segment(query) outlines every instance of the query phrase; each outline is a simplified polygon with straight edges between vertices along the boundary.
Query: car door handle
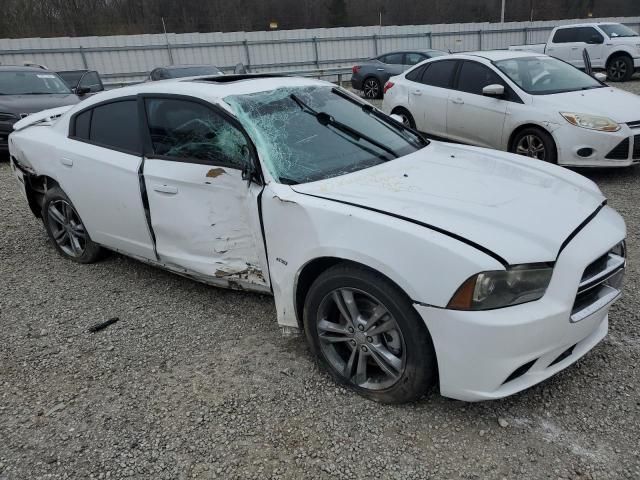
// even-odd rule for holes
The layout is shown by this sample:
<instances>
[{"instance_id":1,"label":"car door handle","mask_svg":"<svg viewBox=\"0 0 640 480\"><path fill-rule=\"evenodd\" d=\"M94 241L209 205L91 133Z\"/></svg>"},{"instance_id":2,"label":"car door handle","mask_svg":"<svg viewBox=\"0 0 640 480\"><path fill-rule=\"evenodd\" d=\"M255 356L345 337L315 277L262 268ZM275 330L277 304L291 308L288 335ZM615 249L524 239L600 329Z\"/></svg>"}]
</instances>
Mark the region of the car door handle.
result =
<instances>
[{"instance_id":1,"label":"car door handle","mask_svg":"<svg viewBox=\"0 0 640 480\"><path fill-rule=\"evenodd\" d=\"M178 193L178 188L174 186L162 184L163 185L157 184L153 186L154 191L161 193L169 194L174 195Z\"/></svg>"},{"instance_id":2,"label":"car door handle","mask_svg":"<svg viewBox=\"0 0 640 480\"><path fill-rule=\"evenodd\" d=\"M376 68L378 69L376 70L381 72L386 70L383 68Z\"/></svg>"},{"instance_id":3,"label":"car door handle","mask_svg":"<svg viewBox=\"0 0 640 480\"><path fill-rule=\"evenodd\" d=\"M64 158L64 157L60 159L60 163L65 166L70 167L74 166L73 165L73 160L68 158Z\"/></svg>"},{"instance_id":4,"label":"car door handle","mask_svg":"<svg viewBox=\"0 0 640 480\"><path fill-rule=\"evenodd\" d=\"M464 101L460 98L456 98L458 99L451 99L451 102L459 105L464 104Z\"/></svg>"},{"instance_id":5,"label":"car door handle","mask_svg":"<svg viewBox=\"0 0 640 480\"><path fill-rule=\"evenodd\" d=\"M570 49L574 50L578 50L580 48L578 47L573 47Z\"/></svg>"}]
</instances>

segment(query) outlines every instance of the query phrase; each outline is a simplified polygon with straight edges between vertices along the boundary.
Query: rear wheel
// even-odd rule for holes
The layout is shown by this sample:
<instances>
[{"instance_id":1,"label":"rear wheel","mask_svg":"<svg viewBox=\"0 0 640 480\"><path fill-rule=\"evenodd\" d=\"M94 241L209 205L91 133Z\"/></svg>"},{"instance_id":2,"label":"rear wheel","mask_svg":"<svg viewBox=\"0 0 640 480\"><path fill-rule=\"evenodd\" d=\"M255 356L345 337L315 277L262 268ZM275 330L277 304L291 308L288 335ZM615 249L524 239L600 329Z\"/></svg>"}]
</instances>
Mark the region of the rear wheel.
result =
<instances>
[{"instance_id":1,"label":"rear wheel","mask_svg":"<svg viewBox=\"0 0 640 480\"><path fill-rule=\"evenodd\" d=\"M348 264L341 264L327 270L317 278L310 289L305 302L304 314L305 332L312 351L320 363L334 379L368 398L385 403L402 403L419 399L434 384L437 372L435 355L431 339L424 323L417 313L408 297L394 284L378 273L365 268Z\"/></svg>"},{"instance_id":2,"label":"rear wheel","mask_svg":"<svg viewBox=\"0 0 640 480\"><path fill-rule=\"evenodd\" d=\"M382 88L380 82L374 77L368 77L363 83L363 93L366 98L371 99L377 99L382 98Z\"/></svg>"},{"instance_id":3,"label":"rear wheel","mask_svg":"<svg viewBox=\"0 0 640 480\"><path fill-rule=\"evenodd\" d=\"M555 143L551 135L539 128L529 127L519 132L514 138L511 145L510 151L517 154L544 161L551 163L557 163L557 153Z\"/></svg>"},{"instance_id":4,"label":"rear wheel","mask_svg":"<svg viewBox=\"0 0 640 480\"><path fill-rule=\"evenodd\" d=\"M634 65L632 59L625 55L618 55L610 60L607 66L607 76L609 80L616 82L621 82L630 80L634 72Z\"/></svg>"},{"instance_id":5,"label":"rear wheel","mask_svg":"<svg viewBox=\"0 0 640 480\"><path fill-rule=\"evenodd\" d=\"M48 235L56 250L64 257L79 263L92 263L99 259L102 253L101 247L92 241L81 219L72 203L63 190L58 187L53 187L46 192L42 213L43 222Z\"/></svg>"},{"instance_id":6,"label":"rear wheel","mask_svg":"<svg viewBox=\"0 0 640 480\"><path fill-rule=\"evenodd\" d=\"M402 118L402 122L404 125L414 129L416 128L415 120L409 111L403 108L397 108L392 111L392 114L396 114Z\"/></svg>"}]
</instances>

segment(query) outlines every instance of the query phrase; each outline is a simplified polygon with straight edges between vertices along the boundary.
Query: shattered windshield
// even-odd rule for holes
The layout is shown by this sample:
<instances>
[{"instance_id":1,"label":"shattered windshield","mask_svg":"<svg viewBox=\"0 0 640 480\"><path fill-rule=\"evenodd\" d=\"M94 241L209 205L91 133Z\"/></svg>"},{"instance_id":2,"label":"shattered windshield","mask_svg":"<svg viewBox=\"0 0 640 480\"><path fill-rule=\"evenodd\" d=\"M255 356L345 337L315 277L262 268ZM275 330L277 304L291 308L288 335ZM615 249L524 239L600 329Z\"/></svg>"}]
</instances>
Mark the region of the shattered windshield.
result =
<instances>
[{"instance_id":1,"label":"shattered windshield","mask_svg":"<svg viewBox=\"0 0 640 480\"><path fill-rule=\"evenodd\" d=\"M328 86L285 88L245 95L226 97L226 101L234 110L238 119L253 139L271 175L281 183L293 184L310 182L333 177L368 168L413 152L423 146L401 129L379 119L363 110L361 106L346 99Z\"/></svg>"}]
</instances>

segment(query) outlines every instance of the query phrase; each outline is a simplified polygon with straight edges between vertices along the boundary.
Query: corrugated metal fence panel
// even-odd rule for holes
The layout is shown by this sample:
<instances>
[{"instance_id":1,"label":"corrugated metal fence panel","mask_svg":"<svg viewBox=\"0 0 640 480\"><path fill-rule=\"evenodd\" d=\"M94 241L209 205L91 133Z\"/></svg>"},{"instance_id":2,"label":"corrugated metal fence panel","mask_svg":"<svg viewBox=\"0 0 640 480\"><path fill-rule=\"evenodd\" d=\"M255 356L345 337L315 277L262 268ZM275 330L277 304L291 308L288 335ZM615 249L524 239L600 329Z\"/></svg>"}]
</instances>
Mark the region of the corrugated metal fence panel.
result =
<instances>
[{"instance_id":1,"label":"corrugated metal fence panel","mask_svg":"<svg viewBox=\"0 0 640 480\"><path fill-rule=\"evenodd\" d=\"M343 28L253 32L162 34L99 37L0 39L0 64L20 64L25 61L35 62L56 70L91 68L102 72L108 82L125 82L142 81L154 67L172 64L201 64L212 63L230 71L239 62L252 66L253 71L296 71L348 67L355 61L365 59L391 50L434 48L454 52L506 48L510 45L529 43L545 43L553 26L581 22L609 21L625 23L640 29L640 17L623 18L522 22L495 24L490 23L352 27Z\"/></svg>"}]
</instances>

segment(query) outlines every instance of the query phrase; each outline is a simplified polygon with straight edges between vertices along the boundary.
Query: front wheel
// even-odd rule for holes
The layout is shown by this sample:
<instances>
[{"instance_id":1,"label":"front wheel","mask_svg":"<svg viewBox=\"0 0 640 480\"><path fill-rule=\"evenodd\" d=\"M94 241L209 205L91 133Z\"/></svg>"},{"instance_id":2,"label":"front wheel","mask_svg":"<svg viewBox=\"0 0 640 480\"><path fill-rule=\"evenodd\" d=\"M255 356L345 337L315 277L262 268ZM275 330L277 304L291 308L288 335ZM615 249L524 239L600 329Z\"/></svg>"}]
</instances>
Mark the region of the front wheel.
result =
<instances>
[{"instance_id":1,"label":"front wheel","mask_svg":"<svg viewBox=\"0 0 640 480\"><path fill-rule=\"evenodd\" d=\"M366 268L347 264L341 264L329 269L319 276L310 289L305 302L304 313L305 332L312 351L320 363L334 379L368 398L385 403L402 403L417 400L434 384L437 373L435 354L431 338L423 321L415 310L409 298L394 284L385 277Z\"/></svg>"},{"instance_id":2,"label":"front wheel","mask_svg":"<svg viewBox=\"0 0 640 480\"><path fill-rule=\"evenodd\" d=\"M634 65L632 59L625 55L619 55L610 60L607 67L607 75L608 79L614 82L621 82L630 80L634 72Z\"/></svg>"},{"instance_id":3,"label":"front wheel","mask_svg":"<svg viewBox=\"0 0 640 480\"><path fill-rule=\"evenodd\" d=\"M523 130L516 135L512 142L510 150L513 153L548 162L549 163L557 163L557 153L555 143L551 135L539 128L531 127Z\"/></svg>"},{"instance_id":4,"label":"front wheel","mask_svg":"<svg viewBox=\"0 0 640 480\"><path fill-rule=\"evenodd\" d=\"M101 247L92 241L77 211L63 190L58 187L53 187L46 192L42 213L43 222L49 238L56 249L62 256L79 263L92 263L99 259L102 253Z\"/></svg>"}]
</instances>

